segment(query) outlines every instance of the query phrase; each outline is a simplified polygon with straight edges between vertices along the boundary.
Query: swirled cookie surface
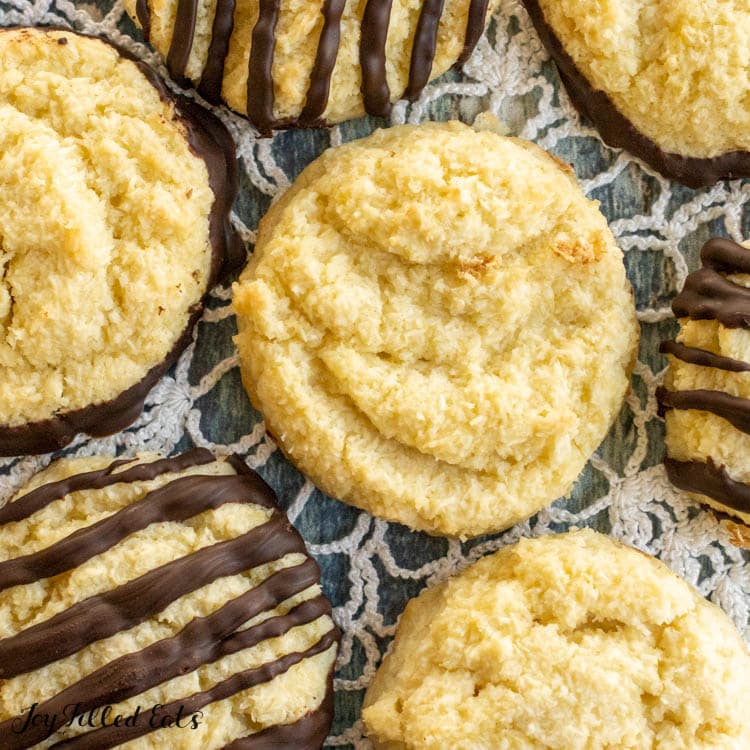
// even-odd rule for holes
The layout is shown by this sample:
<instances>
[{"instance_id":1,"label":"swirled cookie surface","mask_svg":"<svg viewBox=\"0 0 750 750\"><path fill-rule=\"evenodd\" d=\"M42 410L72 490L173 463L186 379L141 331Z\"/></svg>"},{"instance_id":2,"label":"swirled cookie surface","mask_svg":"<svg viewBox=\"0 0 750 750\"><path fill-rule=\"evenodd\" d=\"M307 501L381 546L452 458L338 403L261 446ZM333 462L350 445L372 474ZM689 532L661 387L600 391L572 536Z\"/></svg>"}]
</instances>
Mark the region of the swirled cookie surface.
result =
<instances>
[{"instance_id":1,"label":"swirled cookie surface","mask_svg":"<svg viewBox=\"0 0 750 750\"><path fill-rule=\"evenodd\" d=\"M102 41L62 31L23 29L0 32L0 370L0 426L20 426L110 400L141 381L149 370L165 359L187 327L190 316L206 289L213 263L208 222L214 199L205 162L191 150L184 123L137 66Z\"/></svg>"},{"instance_id":2,"label":"swirled cookie surface","mask_svg":"<svg viewBox=\"0 0 750 750\"><path fill-rule=\"evenodd\" d=\"M620 410L637 337L632 296L624 274L622 256L596 204L586 199L566 169L533 145L452 123L393 128L329 151L310 166L263 220L254 256L234 290L243 378L248 392L287 455L327 493L392 520L435 533L471 536L503 528L527 517L567 491Z\"/></svg>"},{"instance_id":3,"label":"swirled cookie surface","mask_svg":"<svg viewBox=\"0 0 750 750\"><path fill-rule=\"evenodd\" d=\"M280 747L321 748L332 719L332 669L339 637L319 585L319 571L263 481L236 459L218 461L207 451L200 449L167 460L153 455L117 460L99 457L59 461L32 479L14 500L0 510L0 747L13 748L48 747L65 739L65 748L182 748L192 750Z\"/></svg>"},{"instance_id":4,"label":"swirled cookie surface","mask_svg":"<svg viewBox=\"0 0 750 750\"><path fill-rule=\"evenodd\" d=\"M506 750L675 750L738 750L750 744L750 727L744 699L750 689L750 656L736 628L719 608L705 600L660 562L592 531L522 541L483 559L444 584L428 590L407 605L392 646L368 690L362 717L377 750Z\"/></svg>"}]
</instances>

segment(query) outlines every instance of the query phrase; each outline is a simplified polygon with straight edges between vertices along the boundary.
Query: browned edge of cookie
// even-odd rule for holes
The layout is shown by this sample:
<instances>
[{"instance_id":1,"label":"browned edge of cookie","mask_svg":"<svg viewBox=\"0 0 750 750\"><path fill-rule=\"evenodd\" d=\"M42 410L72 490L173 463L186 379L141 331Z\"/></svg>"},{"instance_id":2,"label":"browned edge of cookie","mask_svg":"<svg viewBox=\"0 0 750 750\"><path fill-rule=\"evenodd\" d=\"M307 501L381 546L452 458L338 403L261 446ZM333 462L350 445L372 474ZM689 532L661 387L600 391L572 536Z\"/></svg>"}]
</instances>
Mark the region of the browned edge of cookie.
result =
<instances>
[{"instance_id":1,"label":"browned edge of cookie","mask_svg":"<svg viewBox=\"0 0 750 750\"><path fill-rule=\"evenodd\" d=\"M700 255L702 267L688 275L683 288L672 302L672 310L677 318L715 321L728 328L750 329L750 290L728 279L725 274L750 273L750 251L732 240L721 238L712 238L703 245ZM669 481L681 490L710 498L731 511L744 514L750 513L750 485L732 479L724 466L718 465L712 459L680 461L668 456L664 462ZM656 390L659 413L662 417L671 409L697 410L715 414L742 432L750 433L750 400L713 390L672 390L660 385ZM662 342L659 351L689 364L732 372L745 372L750 370L750 363L745 362L670 340ZM714 511L721 520L729 517Z\"/></svg>"},{"instance_id":2,"label":"browned edge of cookie","mask_svg":"<svg viewBox=\"0 0 750 750\"><path fill-rule=\"evenodd\" d=\"M174 103L177 116L184 125L190 150L205 162L214 199L209 220L209 233L213 257L205 294L227 273L239 267L245 260L244 244L230 222L230 212L239 187L239 181L235 147L233 140L223 123L213 114L186 97L172 93L161 78L148 66L128 51L106 39L95 37L57 26L41 27L42 31L60 31L96 39L114 48L120 56L133 62L156 90L163 101ZM176 361L181 353L191 342L193 329L202 312L202 303L192 310L186 327L163 362L150 369L142 380L109 401L62 413L48 419L17 426L0 426L0 457L55 451L62 448L72 441L76 434L84 432L94 437L101 437L118 432L131 424L142 412L147 395L159 379ZM0 32L23 32L24 27L5 27Z\"/></svg>"},{"instance_id":3,"label":"browned edge of cookie","mask_svg":"<svg viewBox=\"0 0 750 750\"><path fill-rule=\"evenodd\" d=\"M720 180L750 176L750 153L743 151L729 152L713 158L695 158L665 151L639 131L619 110L607 94L594 88L577 66L546 21L538 0L523 0L529 14L544 45L557 65L560 75L575 106L592 121L605 142L612 147L625 149L644 161L666 177L673 179L691 188L698 188L712 185Z\"/></svg>"},{"instance_id":4,"label":"browned edge of cookie","mask_svg":"<svg viewBox=\"0 0 750 750\"><path fill-rule=\"evenodd\" d=\"M0 675L6 678L33 671L146 620L178 598L217 579L276 560L290 553L306 554L306 562L276 572L260 584L207 615L193 619L175 635L122 656L77 680L39 705L39 712L54 717L52 726L35 724L20 734L13 728L17 719L0 720L0 746L12 750L29 748L63 726L71 704L80 714L133 697L189 671L328 615L332 618L332 605L322 594L301 603L286 612L243 630L238 627L320 581L320 570L301 537L279 506L274 491L236 454L227 458L237 474L220 476L195 473L174 478L135 503L35 553L0 563L0 590L54 576L74 568L111 547L126 536L155 522L184 520L228 502L252 503L272 510L268 520L239 537L212 545L153 569L138 578L84 600L47 620L0 641ZM74 491L101 490L116 484L150 481L169 472L179 473L217 460L209 450L198 448L179 455L143 464L132 464L133 459L114 459L108 466L43 484L0 509L0 524L19 522ZM340 630L334 625L312 648L280 657L257 668L243 670L207 689L162 707L170 716L180 709L189 714L255 685L266 683L309 656L321 653L340 641ZM333 666L327 674L325 695L319 707L291 724L277 724L226 745L233 750L291 747L320 750L333 720ZM109 724L63 741L60 746L79 749L115 747L159 728L153 724Z\"/></svg>"}]
</instances>

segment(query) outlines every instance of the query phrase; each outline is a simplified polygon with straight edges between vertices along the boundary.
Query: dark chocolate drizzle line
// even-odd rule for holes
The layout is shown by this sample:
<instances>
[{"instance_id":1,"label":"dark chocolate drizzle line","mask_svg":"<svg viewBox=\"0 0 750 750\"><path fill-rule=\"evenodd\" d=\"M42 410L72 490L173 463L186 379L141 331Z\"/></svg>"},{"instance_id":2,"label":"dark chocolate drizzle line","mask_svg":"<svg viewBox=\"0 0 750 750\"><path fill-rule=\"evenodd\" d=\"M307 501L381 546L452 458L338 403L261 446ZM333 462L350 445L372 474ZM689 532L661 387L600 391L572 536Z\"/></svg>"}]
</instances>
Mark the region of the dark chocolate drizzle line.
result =
<instances>
[{"instance_id":1,"label":"dark chocolate drizzle line","mask_svg":"<svg viewBox=\"0 0 750 750\"><path fill-rule=\"evenodd\" d=\"M209 236L212 252L211 267L206 286L207 293L224 274L242 264L246 255L240 238L231 225L230 212L238 190L238 170L234 143L229 133L219 119L187 98L173 94L154 71L128 51L107 40L94 37L116 50L121 57L134 63L164 101L174 104L176 117L184 124L188 142L194 154L206 164L214 200L209 219ZM132 424L143 410L146 398L155 384L177 360L180 354L192 342L192 331L202 312L202 301L189 310L186 327L162 362L152 367L141 380L108 401L61 413L47 419L16 426L0 425L0 456L11 456L54 451L64 447L79 433L84 432L94 437L101 437L116 433ZM70 30L51 27L44 32L78 33ZM4 33L15 31L15 27L0 31Z\"/></svg>"},{"instance_id":2,"label":"dark chocolate drizzle line","mask_svg":"<svg viewBox=\"0 0 750 750\"><path fill-rule=\"evenodd\" d=\"M688 346L675 341L665 341L661 343L659 352L671 355L684 362L700 366L713 368L731 372L745 372L750 371L750 364L730 357L719 355L704 349Z\"/></svg>"},{"instance_id":3,"label":"dark chocolate drizzle line","mask_svg":"<svg viewBox=\"0 0 750 750\"><path fill-rule=\"evenodd\" d=\"M692 188L697 188L711 185L722 179L733 179L750 175L750 153L742 151L729 152L713 158L703 158L689 157L665 151L643 134L621 113L607 94L594 88L569 55L546 21L538 0L523 0L541 39L557 66L563 81L575 106L594 123L605 143L615 148L622 148L642 159L666 177L674 179Z\"/></svg>"},{"instance_id":4,"label":"dark chocolate drizzle line","mask_svg":"<svg viewBox=\"0 0 750 750\"><path fill-rule=\"evenodd\" d=\"M149 42L151 29L151 14L148 0L136 0L136 17L142 28L145 41Z\"/></svg>"},{"instance_id":5,"label":"dark chocolate drizzle line","mask_svg":"<svg viewBox=\"0 0 750 750\"><path fill-rule=\"evenodd\" d=\"M664 462L670 482L680 489L709 497L727 508L743 513L750 513L750 485L731 479L725 467L716 465L710 458L707 462L697 461L682 462L667 457Z\"/></svg>"},{"instance_id":6,"label":"dark chocolate drizzle line","mask_svg":"<svg viewBox=\"0 0 750 750\"><path fill-rule=\"evenodd\" d=\"M340 24L346 0L324 0L323 11L323 25L308 89L305 106L299 118L299 124L305 126L311 126L319 123L327 106L329 97L331 80L337 57L340 41Z\"/></svg>"},{"instance_id":7,"label":"dark chocolate drizzle line","mask_svg":"<svg viewBox=\"0 0 750 750\"><path fill-rule=\"evenodd\" d=\"M330 717L334 711L332 690L329 690L325 700L319 709L309 713L294 723L269 727L253 735L235 740L224 747L223 750L280 750L284 748L294 748L294 750L318 750L323 744L327 736L330 722Z\"/></svg>"},{"instance_id":8,"label":"dark chocolate drizzle line","mask_svg":"<svg viewBox=\"0 0 750 750\"><path fill-rule=\"evenodd\" d=\"M0 678L6 679L41 667L72 654L92 643L139 624L177 599L219 578L234 575L254 566L275 560L290 552L305 552L301 538L289 532L289 523L281 513L275 513L269 521L238 538L212 545L153 570L108 592L85 599L46 621L30 627L11 637L0 639Z\"/></svg>"},{"instance_id":9,"label":"dark chocolate drizzle line","mask_svg":"<svg viewBox=\"0 0 750 750\"><path fill-rule=\"evenodd\" d=\"M362 92L366 111L372 116L387 117L392 108L386 73L386 44L392 6L392 0L367 0L361 24L360 63L362 78Z\"/></svg>"},{"instance_id":10,"label":"dark chocolate drizzle line","mask_svg":"<svg viewBox=\"0 0 750 750\"><path fill-rule=\"evenodd\" d=\"M264 640L282 635L295 627L307 624L332 611L329 603L322 595L306 601L281 616L276 616L244 630L235 632L241 625L264 611L272 610L280 603L319 581L319 569L311 558L300 565L277 572L253 589L230 601L208 616L195 618L173 637L158 641L141 650L115 659L37 706L36 712L61 717L55 731L66 721L65 708L77 704L80 715L104 705L114 705L146 691L155 686L241 650L253 647ZM0 745L6 750L23 750L44 739L50 732L50 727L30 726L21 734L13 731L14 718L0 723Z\"/></svg>"},{"instance_id":11,"label":"dark chocolate drizzle line","mask_svg":"<svg viewBox=\"0 0 750 750\"><path fill-rule=\"evenodd\" d=\"M167 57L167 66L172 76L179 82L185 82L185 72L189 59L194 39L198 7L198 0L178 0L176 15L173 27L173 33Z\"/></svg>"},{"instance_id":12,"label":"dark chocolate drizzle line","mask_svg":"<svg viewBox=\"0 0 750 750\"><path fill-rule=\"evenodd\" d=\"M693 320L717 320L729 328L745 328L750 326L750 290L727 279L713 268L705 267L689 275L682 290L675 298L672 304L673 311L677 317L688 317Z\"/></svg>"},{"instance_id":13,"label":"dark chocolate drizzle line","mask_svg":"<svg viewBox=\"0 0 750 750\"><path fill-rule=\"evenodd\" d=\"M211 40L207 56L206 64L202 72L198 91L206 100L214 104L219 104L221 100L224 67L229 48L229 44L234 25L235 0L217 0L216 10L213 22Z\"/></svg>"},{"instance_id":14,"label":"dark chocolate drizzle line","mask_svg":"<svg viewBox=\"0 0 750 750\"><path fill-rule=\"evenodd\" d=\"M489 3L489 0L471 0L468 15L466 36L464 47L461 54L458 59L458 64L462 64L466 62L471 55L479 40L484 30Z\"/></svg>"},{"instance_id":15,"label":"dark chocolate drizzle line","mask_svg":"<svg viewBox=\"0 0 750 750\"><path fill-rule=\"evenodd\" d=\"M439 23L444 9L444 0L423 0L422 8L419 17L413 41L408 85L404 94L405 98L412 101L417 99L429 80L436 51Z\"/></svg>"},{"instance_id":16,"label":"dark chocolate drizzle line","mask_svg":"<svg viewBox=\"0 0 750 750\"><path fill-rule=\"evenodd\" d=\"M697 410L709 412L724 419L744 433L750 434L750 399L734 396L721 391L700 389L696 390L672 391L660 386L656 393L662 415L667 409L690 410Z\"/></svg>"},{"instance_id":17,"label":"dark chocolate drizzle line","mask_svg":"<svg viewBox=\"0 0 750 750\"><path fill-rule=\"evenodd\" d=\"M262 134L270 133L275 123L273 111L274 99L273 72L272 74L275 45L275 30L280 10L280 0L259 0L259 15L253 31L249 61L247 88L247 114L249 119Z\"/></svg>"},{"instance_id":18,"label":"dark chocolate drizzle line","mask_svg":"<svg viewBox=\"0 0 750 750\"><path fill-rule=\"evenodd\" d=\"M238 693L260 684L268 682L302 661L324 652L336 644L339 638L338 630L334 628L329 631L314 645L304 651L291 653L260 667L238 673L207 690L165 705L161 710L163 714L175 716L181 707L184 714L192 714L215 702L229 698ZM109 726L51 745L56 750L104 750L127 742L155 731L157 727L153 727L146 721L132 727L120 726Z\"/></svg>"},{"instance_id":19,"label":"dark chocolate drizzle line","mask_svg":"<svg viewBox=\"0 0 750 750\"><path fill-rule=\"evenodd\" d=\"M130 535L162 521L182 521L206 511L215 509L228 502L249 502L274 508L274 502L263 493L256 491L257 482L252 475L209 476L180 477L166 485L147 494L144 498L89 526L80 529L52 545L31 554L0 562L0 591L22 584L27 584L57 575L74 568L116 545Z\"/></svg>"},{"instance_id":20,"label":"dark chocolate drizzle line","mask_svg":"<svg viewBox=\"0 0 750 750\"><path fill-rule=\"evenodd\" d=\"M215 461L214 457L207 449L197 448L179 456L138 464L129 469L114 474L114 470L129 463L134 459L120 459L101 469L76 475L38 487L0 509L0 525L24 520L56 500L74 492L100 489L120 483L128 483L152 480L163 474L181 472L193 466L206 464Z\"/></svg>"}]
</instances>

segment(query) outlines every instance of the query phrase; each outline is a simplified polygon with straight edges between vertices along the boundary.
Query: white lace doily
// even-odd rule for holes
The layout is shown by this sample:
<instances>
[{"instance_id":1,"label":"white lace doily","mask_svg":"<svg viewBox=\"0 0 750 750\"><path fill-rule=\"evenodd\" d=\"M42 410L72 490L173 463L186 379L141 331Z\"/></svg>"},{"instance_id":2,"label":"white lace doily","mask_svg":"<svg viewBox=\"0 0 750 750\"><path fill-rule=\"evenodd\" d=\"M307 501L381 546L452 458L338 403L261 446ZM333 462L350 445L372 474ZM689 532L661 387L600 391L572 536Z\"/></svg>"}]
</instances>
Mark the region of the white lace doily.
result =
<instances>
[{"instance_id":1,"label":"white lace doily","mask_svg":"<svg viewBox=\"0 0 750 750\"><path fill-rule=\"evenodd\" d=\"M643 337L630 391L620 418L569 497L501 535L462 543L412 533L326 498L284 461L242 391L231 337L235 330L228 286L214 291L192 346L149 396L145 413L131 429L105 440L77 439L66 453L78 455L156 450L168 453L195 444L223 453L238 452L271 483L322 566L326 591L334 603L335 616L344 633L336 681L336 722L327 747L368 748L358 715L363 692L390 640L403 607L423 586L442 580L483 555L524 537L588 524L656 556L722 607L750 642L750 554L732 545L729 528L670 486L660 463L663 453L663 427L656 415L655 391L664 365L657 343L677 330L668 303L697 261L698 249L711 234L725 233L739 241L750 235L750 181L732 181L696 192L669 182L626 154L606 148L572 108L519 0L504 0L494 21L462 74L453 71L428 87L418 102L394 107L391 124L457 117L471 123L480 112L491 111L507 124L510 134L528 138L573 164L587 194L599 200L626 255L627 271L635 290ZM258 219L303 167L325 148L370 132L376 125L366 118L325 131L291 131L260 140L246 121L224 109L217 110L236 138L243 177L234 221L251 244ZM167 74L158 56L145 46L118 2L75 3L65 0L0 0L0 26L58 24L110 38ZM50 460L49 456L0 460L0 497L5 497Z\"/></svg>"}]
</instances>

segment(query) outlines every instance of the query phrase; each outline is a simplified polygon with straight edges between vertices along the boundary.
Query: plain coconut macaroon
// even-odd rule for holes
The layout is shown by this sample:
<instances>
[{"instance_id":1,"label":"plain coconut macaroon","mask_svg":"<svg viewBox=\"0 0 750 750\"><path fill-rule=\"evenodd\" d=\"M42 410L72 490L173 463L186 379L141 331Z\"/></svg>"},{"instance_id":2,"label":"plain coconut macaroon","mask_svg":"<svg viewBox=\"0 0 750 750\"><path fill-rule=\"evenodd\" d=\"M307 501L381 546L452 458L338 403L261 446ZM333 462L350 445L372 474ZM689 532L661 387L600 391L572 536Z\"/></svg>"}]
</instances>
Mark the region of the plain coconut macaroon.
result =
<instances>
[{"instance_id":1,"label":"plain coconut macaroon","mask_svg":"<svg viewBox=\"0 0 750 750\"><path fill-rule=\"evenodd\" d=\"M202 95L212 102L225 101L232 109L246 115L263 132L293 124L310 125L339 122L367 113L378 116L388 115L392 102L403 97L416 98L428 82L457 63L469 58L500 0L367 0L286 0L280 3L251 0L125 0L125 8L143 29L146 37L166 59L168 69L178 81L193 81Z\"/></svg>"},{"instance_id":2,"label":"plain coconut macaroon","mask_svg":"<svg viewBox=\"0 0 750 750\"><path fill-rule=\"evenodd\" d=\"M693 187L712 184L720 179L750 175L750 108L746 105L750 91L750 6L741 0L605 0L590 5L577 0L523 0L577 107L592 120L606 142L629 150L665 175Z\"/></svg>"},{"instance_id":3,"label":"plain coconut macaroon","mask_svg":"<svg viewBox=\"0 0 750 750\"><path fill-rule=\"evenodd\" d=\"M425 591L407 605L389 652L367 691L363 711L364 727L377 750L629 750L739 750L750 746L750 723L745 702L750 690L750 656L738 631L727 616L657 560L588 530L521 541L479 561L448 581Z\"/></svg>"},{"instance_id":4,"label":"plain coconut macaroon","mask_svg":"<svg viewBox=\"0 0 750 750\"><path fill-rule=\"evenodd\" d=\"M0 512L0 747L17 750L63 742L66 748L136 747L146 749L216 750L240 747L322 747L334 713L332 677L339 635L320 587L320 572L266 484L238 458L216 459L209 451L198 449L167 459L151 453L128 459L100 457L59 460L37 475Z\"/></svg>"},{"instance_id":5,"label":"plain coconut macaroon","mask_svg":"<svg viewBox=\"0 0 750 750\"><path fill-rule=\"evenodd\" d=\"M240 244L229 223L229 213L237 188L234 146L224 126L210 113L171 94L153 72L104 41L63 30L16 28L0 31L0 370L0 456L49 451L64 446L78 431L100 436L120 430L139 416L148 391L189 342L192 326L200 313L202 299L228 261L239 261Z\"/></svg>"},{"instance_id":6,"label":"plain coconut macaroon","mask_svg":"<svg viewBox=\"0 0 750 750\"><path fill-rule=\"evenodd\" d=\"M270 431L290 460L328 494L384 517L430 533L468 537L504 529L566 494L618 414L625 394L638 338L632 293L625 276L622 254L595 202L585 199L569 168L530 143L454 123L395 127L327 151L307 168L261 222L255 252L233 291L243 383Z\"/></svg>"}]
</instances>

